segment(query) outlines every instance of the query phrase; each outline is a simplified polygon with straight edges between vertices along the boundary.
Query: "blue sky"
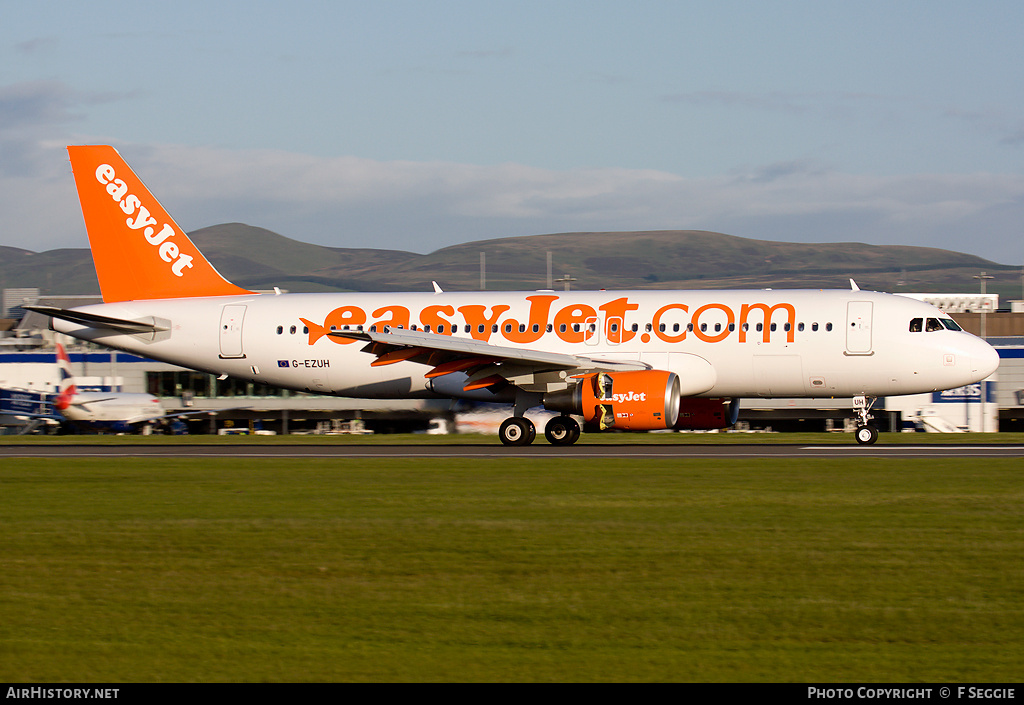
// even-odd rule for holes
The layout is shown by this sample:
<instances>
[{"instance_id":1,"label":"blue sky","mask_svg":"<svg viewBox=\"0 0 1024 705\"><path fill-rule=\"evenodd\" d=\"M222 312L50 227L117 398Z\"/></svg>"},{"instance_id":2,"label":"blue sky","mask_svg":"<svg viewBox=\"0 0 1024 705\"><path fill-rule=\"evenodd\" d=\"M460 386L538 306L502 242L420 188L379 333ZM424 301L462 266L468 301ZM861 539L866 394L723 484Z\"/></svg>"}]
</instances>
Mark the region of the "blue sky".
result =
<instances>
[{"instance_id":1,"label":"blue sky","mask_svg":"<svg viewBox=\"0 0 1024 705\"><path fill-rule=\"evenodd\" d=\"M376 247L427 252L458 242L553 232L697 228L757 239L923 245L970 252L1004 263L1024 262L1024 4L1017 2L601 2L406 2L258 2L94 3L37 1L6 7L0 31L0 243L35 250L87 245L64 145L114 143L186 230L234 220L271 229L295 239L340 247Z\"/></svg>"}]
</instances>

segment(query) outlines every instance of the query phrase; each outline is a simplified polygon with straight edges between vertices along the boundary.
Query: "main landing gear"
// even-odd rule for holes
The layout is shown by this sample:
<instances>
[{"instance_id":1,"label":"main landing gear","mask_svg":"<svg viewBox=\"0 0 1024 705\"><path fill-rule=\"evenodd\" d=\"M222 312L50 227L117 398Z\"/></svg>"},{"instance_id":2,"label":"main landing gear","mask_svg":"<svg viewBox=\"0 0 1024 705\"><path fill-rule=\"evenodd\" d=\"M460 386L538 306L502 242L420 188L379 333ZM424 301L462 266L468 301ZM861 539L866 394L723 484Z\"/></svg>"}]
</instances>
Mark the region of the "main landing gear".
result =
<instances>
[{"instance_id":1,"label":"main landing gear","mask_svg":"<svg viewBox=\"0 0 1024 705\"><path fill-rule=\"evenodd\" d=\"M504 445L511 446L517 446L528 445L532 443L536 435L536 429L534 424L529 420L524 417L510 417L503 422L499 428L499 438Z\"/></svg>"},{"instance_id":2,"label":"main landing gear","mask_svg":"<svg viewBox=\"0 0 1024 705\"><path fill-rule=\"evenodd\" d=\"M523 417L514 416L504 420L499 429L499 438L504 445L511 446L529 445L534 441L536 434L536 427L530 420ZM579 438L581 433L579 424L572 417L563 415L553 418L546 423L544 435L550 444L557 445L573 445Z\"/></svg>"},{"instance_id":3,"label":"main landing gear","mask_svg":"<svg viewBox=\"0 0 1024 705\"><path fill-rule=\"evenodd\" d=\"M545 427L545 436L549 443L553 445L572 445L579 439L581 432L579 424L573 418L569 416L562 415L549 420Z\"/></svg>"},{"instance_id":4,"label":"main landing gear","mask_svg":"<svg viewBox=\"0 0 1024 705\"><path fill-rule=\"evenodd\" d=\"M876 400L874 397L857 396L853 398L854 411L859 416L859 423L855 433L855 437L858 443L862 445L869 445L875 443L878 437L878 432L876 428L868 423L872 417L869 412Z\"/></svg>"}]
</instances>

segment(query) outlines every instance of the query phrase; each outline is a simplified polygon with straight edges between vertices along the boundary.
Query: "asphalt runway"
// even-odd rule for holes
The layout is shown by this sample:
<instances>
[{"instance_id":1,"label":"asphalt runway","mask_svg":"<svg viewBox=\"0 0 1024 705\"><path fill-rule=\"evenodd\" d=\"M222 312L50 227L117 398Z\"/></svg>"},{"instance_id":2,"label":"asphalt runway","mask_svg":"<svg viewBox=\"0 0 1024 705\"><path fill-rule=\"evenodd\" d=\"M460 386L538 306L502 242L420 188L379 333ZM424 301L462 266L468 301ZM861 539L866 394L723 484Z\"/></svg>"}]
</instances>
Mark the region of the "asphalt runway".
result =
<instances>
[{"instance_id":1,"label":"asphalt runway","mask_svg":"<svg viewBox=\"0 0 1024 705\"><path fill-rule=\"evenodd\" d=\"M1024 445L977 444L973 445L806 445L802 444L656 445L583 445L556 447L543 443L520 447L473 445L330 445L270 445L266 444L238 445L169 444L165 445L4 445L0 451L0 456L28 458L117 458L140 457L201 458L476 458L484 459L515 458L560 459L573 458L629 459L662 458L692 459L697 458L745 459L767 458L960 458L993 457L1024 458Z\"/></svg>"}]
</instances>

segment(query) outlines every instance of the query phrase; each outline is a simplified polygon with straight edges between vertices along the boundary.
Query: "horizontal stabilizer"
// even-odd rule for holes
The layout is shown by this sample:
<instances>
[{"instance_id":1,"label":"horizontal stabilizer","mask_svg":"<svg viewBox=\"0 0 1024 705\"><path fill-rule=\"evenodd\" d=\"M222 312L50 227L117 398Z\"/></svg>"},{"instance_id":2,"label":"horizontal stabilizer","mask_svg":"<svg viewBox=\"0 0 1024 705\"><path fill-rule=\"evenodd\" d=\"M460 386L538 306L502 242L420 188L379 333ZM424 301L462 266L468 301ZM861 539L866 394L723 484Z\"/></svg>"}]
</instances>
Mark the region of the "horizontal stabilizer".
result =
<instances>
[{"instance_id":1,"label":"horizontal stabilizer","mask_svg":"<svg viewBox=\"0 0 1024 705\"><path fill-rule=\"evenodd\" d=\"M49 306L29 305L23 305L22 308L55 318L93 328L106 328L128 334L151 333L169 330L169 328L150 323L115 318Z\"/></svg>"}]
</instances>

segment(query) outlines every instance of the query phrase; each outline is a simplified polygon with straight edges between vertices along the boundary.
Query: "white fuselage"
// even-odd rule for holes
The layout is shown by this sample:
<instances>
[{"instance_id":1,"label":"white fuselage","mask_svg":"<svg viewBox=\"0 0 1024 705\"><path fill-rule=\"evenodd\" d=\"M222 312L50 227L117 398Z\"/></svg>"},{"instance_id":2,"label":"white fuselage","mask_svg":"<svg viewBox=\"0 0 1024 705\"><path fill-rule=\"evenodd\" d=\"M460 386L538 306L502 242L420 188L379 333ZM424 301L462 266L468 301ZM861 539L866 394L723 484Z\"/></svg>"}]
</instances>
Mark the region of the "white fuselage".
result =
<instances>
[{"instance_id":1,"label":"white fuselage","mask_svg":"<svg viewBox=\"0 0 1024 705\"><path fill-rule=\"evenodd\" d=\"M118 392L109 393L99 392L79 392L71 398L71 404L61 410L61 414L69 421L88 424L115 424L122 423L128 425L158 418L166 413L159 400L151 394Z\"/></svg>"},{"instance_id":2,"label":"white fuselage","mask_svg":"<svg viewBox=\"0 0 1024 705\"><path fill-rule=\"evenodd\" d=\"M660 291L374 293L254 295L133 301L84 307L76 310L117 318L153 322L169 330L133 336L54 319L54 328L60 332L184 367L253 380L285 388L360 398L440 397L423 374L431 368L411 361L371 367L374 356L363 351L364 343L325 335L326 330L403 328L472 339L507 348L524 348L618 361L635 361L680 375L684 396L723 397L838 397L913 394L958 387L988 377L999 363L993 348L972 334L948 328L914 330L913 319L949 319L927 303L892 295L854 290Z\"/></svg>"}]
</instances>

